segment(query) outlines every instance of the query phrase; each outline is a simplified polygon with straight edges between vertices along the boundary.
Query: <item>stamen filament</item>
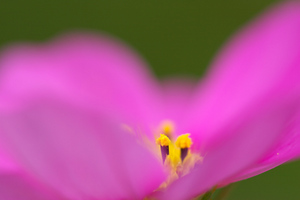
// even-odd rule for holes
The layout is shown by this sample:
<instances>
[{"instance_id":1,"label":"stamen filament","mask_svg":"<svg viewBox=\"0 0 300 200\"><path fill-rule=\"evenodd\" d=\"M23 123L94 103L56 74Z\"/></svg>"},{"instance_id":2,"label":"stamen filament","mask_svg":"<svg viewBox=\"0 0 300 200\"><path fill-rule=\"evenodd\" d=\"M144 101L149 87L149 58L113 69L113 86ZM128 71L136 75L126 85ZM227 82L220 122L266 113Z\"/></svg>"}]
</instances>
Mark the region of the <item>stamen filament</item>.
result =
<instances>
[{"instance_id":1,"label":"stamen filament","mask_svg":"<svg viewBox=\"0 0 300 200\"><path fill-rule=\"evenodd\" d=\"M172 137L172 132L170 126L169 127L164 124L165 126L160 135L156 140L156 144L160 145L160 148L163 164L170 173L168 179L160 186L160 190L164 188L180 177L184 176L189 173L191 169L193 169L195 165L200 163L203 159L200 154L191 152L190 148L192 144L192 139L190 138L188 133L178 136L176 140ZM171 133L171 135L167 135Z\"/></svg>"}]
</instances>

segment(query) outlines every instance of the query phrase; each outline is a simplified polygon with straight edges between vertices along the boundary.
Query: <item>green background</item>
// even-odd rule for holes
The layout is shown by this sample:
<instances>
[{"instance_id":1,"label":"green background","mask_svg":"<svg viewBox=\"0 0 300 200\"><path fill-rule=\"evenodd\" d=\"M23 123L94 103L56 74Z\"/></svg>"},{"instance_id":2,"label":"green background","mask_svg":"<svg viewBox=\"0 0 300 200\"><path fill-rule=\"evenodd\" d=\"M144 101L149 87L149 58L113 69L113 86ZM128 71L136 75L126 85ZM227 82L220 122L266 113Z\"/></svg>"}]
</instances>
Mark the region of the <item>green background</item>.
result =
<instances>
[{"instance_id":1,"label":"green background","mask_svg":"<svg viewBox=\"0 0 300 200\"><path fill-rule=\"evenodd\" d=\"M82 1L76 0L26 1L16 0L6 1L2 0L0 4L0 44L2 48L7 45L21 41L44 41L63 33L75 30L101 31L120 38L135 48L150 64L155 74L161 78L172 75L189 75L199 78L203 73L219 49L234 32L248 22L255 16L276 1L272 0L253 0L249 1L237 0L218 0L210 1L206 0L164 1L160 0L144 1ZM300 183L300 161L283 165L256 177L238 183L230 196L229 200L240 199L300 199L298 191Z\"/></svg>"}]
</instances>

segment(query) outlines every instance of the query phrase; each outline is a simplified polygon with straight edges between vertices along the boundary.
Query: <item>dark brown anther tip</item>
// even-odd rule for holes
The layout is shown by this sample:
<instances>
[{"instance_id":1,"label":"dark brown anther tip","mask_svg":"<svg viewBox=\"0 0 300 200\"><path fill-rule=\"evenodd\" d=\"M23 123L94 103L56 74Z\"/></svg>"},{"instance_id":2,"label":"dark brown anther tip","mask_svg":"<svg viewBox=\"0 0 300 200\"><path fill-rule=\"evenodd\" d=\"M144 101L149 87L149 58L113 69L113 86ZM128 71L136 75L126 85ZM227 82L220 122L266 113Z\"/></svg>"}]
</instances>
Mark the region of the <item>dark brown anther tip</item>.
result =
<instances>
[{"instance_id":1,"label":"dark brown anther tip","mask_svg":"<svg viewBox=\"0 0 300 200\"><path fill-rule=\"evenodd\" d=\"M188 153L188 148L181 148L181 161L183 162L186 157Z\"/></svg>"},{"instance_id":2,"label":"dark brown anther tip","mask_svg":"<svg viewBox=\"0 0 300 200\"><path fill-rule=\"evenodd\" d=\"M168 154L169 156L169 146L161 146L161 152L163 163L164 163L167 156Z\"/></svg>"}]
</instances>

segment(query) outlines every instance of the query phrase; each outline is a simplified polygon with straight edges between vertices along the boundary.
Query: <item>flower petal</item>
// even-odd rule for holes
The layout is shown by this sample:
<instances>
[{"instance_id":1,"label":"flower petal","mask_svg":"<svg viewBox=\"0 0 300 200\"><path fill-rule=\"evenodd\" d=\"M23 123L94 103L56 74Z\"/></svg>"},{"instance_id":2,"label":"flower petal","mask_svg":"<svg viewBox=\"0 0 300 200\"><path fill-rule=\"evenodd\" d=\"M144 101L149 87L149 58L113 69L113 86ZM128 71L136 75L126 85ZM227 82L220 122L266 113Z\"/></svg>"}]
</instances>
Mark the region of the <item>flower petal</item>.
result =
<instances>
[{"instance_id":1,"label":"flower petal","mask_svg":"<svg viewBox=\"0 0 300 200\"><path fill-rule=\"evenodd\" d=\"M139 199L143 198L157 188L165 178L165 174L160 160L155 158L149 151L135 140L129 133L125 133L120 129L121 125L117 120L116 116L109 115L91 110L83 109L66 103L51 99L51 96L47 97L42 96L29 104L13 111L2 111L0 115L0 129L1 145L5 147L13 157L30 175L52 188L64 196L69 199Z\"/></svg>"},{"instance_id":2,"label":"flower petal","mask_svg":"<svg viewBox=\"0 0 300 200\"><path fill-rule=\"evenodd\" d=\"M7 104L15 104L27 102L36 96L52 94L52 96L62 99L70 100L86 107L93 107L94 109L105 108L108 112L115 113L123 117L124 122L134 126L137 124L141 126L146 126L157 125L157 115L161 109L158 102L159 95L155 80L146 69L146 64L139 59L137 55L124 45L121 44L106 36L99 37L86 34L75 34L62 37L48 44L40 45L20 45L5 52L0 64L1 71L0 94L1 99L6 99Z\"/></svg>"},{"instance_id":3,"label":"flower petal","mask_svg":"<svg viewBox=\"0 0 300 200\"><path fill-rule=\"evenodd\" d=\"M4 172L15 171L17 168L18 170L18 165L14 162L3 148L1 145L0 152L0 173Z\"/></svg>"},{"instance_id":4,"label":"flower petal","mask_svg":"<svg viewBox=\"0 0 300 200\"><path fill-rule=\"evenodd\" d=\"M23 175L25 174L13 172L15 173L9 172L11 173L0 173L0 199L11 200L21 199L24 200L62 200L62 198L58 196L53 193L46 192L42 187L41 189L41 185L38 185L31 180L29 180Z\"/></svg>"},{"instance_id":5,"label":"flower petal","mask_svg":"<svg viewBox=\"0 0 300 200\"><path fill-rule=\"evenodd\" d=\"M224 185L237 181L245 179L259 174L269 170L281 164L291 160L296 159L300 157L300 113L299 110L295 118L284 131L284 133L281 137L266 154L263 158L258 161L251 166L241 172L238 173L223 182Z\"/></svg>"},{"instance_id":6,"label":"flower petal","mask_svg":"<svg viewBox=\"0 0 300 200\"><path fill-rule=\"evenodd\" d=\"M194 81L190 78L182 78L172 77L174 78L169 78L164 80L162 83L163 110L164 111L163 115L163 119L171 120L174 124L175 128L175 134L183 134L185 130L179 129L182 128L181 124L182 120L186 117L188 108L193 98L194 92L195 92L196 82Z\"/></svg>"},{"instance_id":7,"label":"flower petal","mask_svg":"<svg viewBox=\"0 0 300 200\"><path fill-rule=\"evenodd\" d=\"M298 76L300 71L300 6L298 2L289 2L273 9L238 35L223 52L215 64L213 69L201 86L193 107L187 117L184 126L198 144L197 148L204 157L203 163L198 166L189 174L176 181L167 189L166 193L160 194L162 199L188 199L200 194L219 184L230 177L247 169L262 159L265 154L272 149L285 134L292 124L297 122L297 110L299 110L300 94L300 80ZM286 149L289 145L283 145Z\"/></svg>"},{"instance_id":8,"label":"flower petal","mask_svg":"<svg viewBox=\"0 0 300 200\"><path fill-rule=\"evenodd\" d=\"M187 199L191 199L209 190L214 186L218 186L225 180L240 171L245 169L256 161L260 159L263 153L265 152L277 141L278 137L287 126L289 121L294 114L295 105L297 106L299 102L295 102L294 106L291 102L287 102L287 104L271 108L261 112L259 116L253 116L252 121L246 121L244 124L232 131L233 133L232 137L228 138L219 144L218 148L215 148L207 152L203 152L203 162L197 166L187 175L180 178L172 184L163 192L156 195L161 199L172 199L176 200Z\"/></svg>"},{"instance_id":9,"label":"flower petal","mask_svg":"<svg viewBox=\"0 0 300 200\"><path fill-rule=\"evenodd\" d=\"M287 99L299 94L300 80L298 76L300 70L299 66L300 62L300 6L298 2L289 2L274 8L237 35L221 53L217 59L208 75L199 88L198 94L184 124L187 130L198 137L197 139L204 143L208 146L217 144L217 139L232 134L222 130L230 125L236 126L250 115L259 110L269 103L273 104L283 98Z\"/></svg>"}]
</instances>

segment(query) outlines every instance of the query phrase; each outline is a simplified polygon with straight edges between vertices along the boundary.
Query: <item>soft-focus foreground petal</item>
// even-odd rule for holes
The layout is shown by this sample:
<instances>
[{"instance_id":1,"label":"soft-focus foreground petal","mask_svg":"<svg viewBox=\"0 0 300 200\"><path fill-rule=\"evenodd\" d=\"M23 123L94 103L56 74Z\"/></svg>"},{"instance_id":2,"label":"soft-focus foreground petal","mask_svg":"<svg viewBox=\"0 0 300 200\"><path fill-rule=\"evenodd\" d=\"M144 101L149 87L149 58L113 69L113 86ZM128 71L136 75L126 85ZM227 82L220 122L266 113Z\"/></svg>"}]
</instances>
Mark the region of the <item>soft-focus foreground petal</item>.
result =
<instances>
[{"instance_id":1,"label":"soft-focus foreground petal","mask_svg":"<svg viewBox=\"0 0 300 200\"><path fill-rule=\"evenodd\" d=\"M46 192L43 187L41 189L41 185L34 182L23 174L18 172L11 172L7 173L0 173L0 199L7 200L40 200L63 200L63 198L59 196L52 192Z\"/></svg>"},{"instance_id":2,"label":"soft-focus foreground petal","mask_svg":"<svg viewBox=\"0 0 300 200\"><path fill-rule=\"evenodd\" d=\"M5 173L14 171L18 169L19 168L17 164L15 163L4 149L1 145L0 152L0 173Z\"/></svg>"},{"instance_id":3,"label":"soft-focus foreground petal","mask_svg":"<svg viewBox=\"0 0 300 200\"><path fill-rule=\"evenodd\" d=\"M196 196L256 163L281 139L292 124L296 123L299 106L300 88L300 80L298 75L300 70L300 6L298 2L289 2L273 9L240 33L223 51L213 66L205 81L201 85L198 96L195 100L195 105L186 118L185 126L187 130L198 144L198 148L204 157L203 163L188 175L174 182L160 198L167 199L186 199Z\"/></svg>"},{"instance_id":4,"label":"soft-focus foreground petal","mask_svg":"<svg viewBox=\"0 0 300 200\"><path fill-rule=\"evenodd\" d=\"M74 200L89 199L140 199L148 195L159 186L165 178L162 165L149 151L135 140L133 136L120 130L121 124L116 122L117 118L105 115L102 113L80 108L64 102L53 100L49 97L42 97L15 110L1 111L0 118L0 127L1 145L5 147L19 164L28 172L30 176L35 178L47 185L53 190L63 195L65 198Z\"/></svg>"},{"instance_id":5,"label":"soft-focus foreground petal","mask_svg":"<svg viewBox=\"0 0 300 200\"><path fill-rule=\"evenodd\" d=\"M14 108L19 103L29 102L37 96L48 95L61 99L72 99L73 102L87 107L91 107L96 110L100 107L111 113L118 113L128 125L153 126L158 124L156 115L160 109L158 103L158 98L155 80L146 69L145 65L132 50L110 38L104 36L98 37L90 34L74 34L59 38L47 44L39 45L21 45L14 47L3 53L0 63L1 74L0 81L0 97L2 101L6 100L6 104L12 104ZM3 105L7 109L10 105Z\"/></svg>"}]
</instances>

